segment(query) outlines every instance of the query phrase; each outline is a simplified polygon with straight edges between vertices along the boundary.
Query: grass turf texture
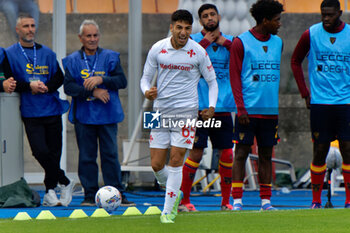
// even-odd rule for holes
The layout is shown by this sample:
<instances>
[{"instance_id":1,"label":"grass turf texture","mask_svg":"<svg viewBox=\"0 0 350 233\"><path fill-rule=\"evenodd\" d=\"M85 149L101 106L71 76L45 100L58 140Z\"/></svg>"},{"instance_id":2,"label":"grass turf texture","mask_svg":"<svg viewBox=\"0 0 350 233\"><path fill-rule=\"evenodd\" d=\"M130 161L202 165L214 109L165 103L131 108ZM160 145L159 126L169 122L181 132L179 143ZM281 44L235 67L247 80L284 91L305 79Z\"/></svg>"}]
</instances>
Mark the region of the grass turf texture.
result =
<instances>
[{"instance_id":1,"label":"grass turf texture","mask_svg":"<svg viewBox=\"0 0 350 233\"><path fill-rule=\"evenodd\" d=\"M111 232L126 233L156 233L160 232L173 233L212 233L229 232L242 233L247 232L251 233L256 232L262 233L267 232L277 232L290 233L288 232L308 233L337 232L335 233L350 232L350 210L344 209L319 209L315 210L296 210L268 211L263 212L257 211L242 211L238 212L226 211L217 211L190 213L180 213L176 219L175 224L160 224L159 215L149 216L115 216L104 218L90 218L78 219L58 218L55 220L41 220L13 221L12 219L0 220L0 232L8 233L17 232L24 233L35 232L40 232L61 233L65 232L74 233L107 233Z\"/></svg>"}]
</instances>

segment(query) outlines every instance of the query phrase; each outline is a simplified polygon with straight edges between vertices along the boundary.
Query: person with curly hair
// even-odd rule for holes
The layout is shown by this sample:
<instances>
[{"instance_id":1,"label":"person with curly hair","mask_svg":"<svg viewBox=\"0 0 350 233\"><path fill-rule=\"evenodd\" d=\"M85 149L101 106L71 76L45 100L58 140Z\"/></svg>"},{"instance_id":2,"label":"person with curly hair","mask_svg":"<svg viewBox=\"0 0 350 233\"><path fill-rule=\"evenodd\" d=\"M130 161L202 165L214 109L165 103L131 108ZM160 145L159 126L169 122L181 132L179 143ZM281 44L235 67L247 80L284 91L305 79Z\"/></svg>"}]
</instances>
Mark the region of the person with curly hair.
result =
<instances>
[{"instance_id":1,"label":"person with curly hair","mask_svg":"<svg viewBox=\"0 0 350 233\"><path fill-rule=\"evenodd\" d=\"M232 91L237 108L237 113L235 121L234 139L236 144L232 173L232 196L234 200L233 206L233 210L242 210L243 182L245 171L245 164L255 137L257 141L259 158L258 177L260 185L261 210L276 210L271 204L270 200L271 196L272 164L272 156L273 146L277 144L278 136L277 132L278 126L278 98L280 75L280 65L282 49L282 40L276 35L281 25L280 20L283 9L283 5L274 0L258 0L250 9L251 14L256 21L256 26L240 35L234 40L230 53L230 75Z\"/></svg>"}]
</instances>

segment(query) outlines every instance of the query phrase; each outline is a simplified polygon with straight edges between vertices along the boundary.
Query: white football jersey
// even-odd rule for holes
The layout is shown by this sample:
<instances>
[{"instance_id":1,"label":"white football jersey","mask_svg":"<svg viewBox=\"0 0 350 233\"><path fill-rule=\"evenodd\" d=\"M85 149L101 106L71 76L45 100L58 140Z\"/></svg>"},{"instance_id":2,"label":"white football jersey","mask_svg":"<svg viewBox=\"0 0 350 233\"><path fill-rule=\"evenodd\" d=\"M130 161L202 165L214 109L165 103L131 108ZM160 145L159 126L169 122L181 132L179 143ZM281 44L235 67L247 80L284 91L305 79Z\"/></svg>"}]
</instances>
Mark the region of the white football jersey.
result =
<instances>
[{"instance_id":1,"label":"white football jersey","mask_svg":"<svg viewBox=\"0 0 350 233\"><path fill-rule=\"evenodd\" d=\"M151 81L155 73L158 71L157 78L157 86L158 94L153 107L156 109L174 108L179 109L190 109L196 111L198 110L198 95L197 88L201 75L207 81L215 80L216 76L212 64L206 51L197 43L190 38L183 48L176 50L171 44L171 38L166 38L154 44L148 54L141 81L141 88L144 93L147 90L151 87Z\"/></svg>"}]
</instances>

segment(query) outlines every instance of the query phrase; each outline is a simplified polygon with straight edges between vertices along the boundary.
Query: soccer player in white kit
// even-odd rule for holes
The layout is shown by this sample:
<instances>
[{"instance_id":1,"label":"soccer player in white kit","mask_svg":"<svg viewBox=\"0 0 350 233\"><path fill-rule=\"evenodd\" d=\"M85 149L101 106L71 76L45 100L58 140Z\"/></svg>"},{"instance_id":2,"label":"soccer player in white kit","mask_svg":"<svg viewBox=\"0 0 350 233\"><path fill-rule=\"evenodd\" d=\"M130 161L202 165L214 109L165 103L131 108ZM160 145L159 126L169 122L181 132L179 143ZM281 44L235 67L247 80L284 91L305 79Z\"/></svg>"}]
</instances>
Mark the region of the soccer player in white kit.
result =
<instances>
[{"instance_id":1,"label":"soccer player in white kit","mask_svg":"<svg viewBox=\"0 0 350 233\"><path fill-rule=\"evenodd\" d=\"M214 114L218 92L216 77L212 64L206 51L198 44L189 38L192 31L193 16L186 10L177 10L172 14L171 19L170 29L172 36L159 41L153 45L147 57L141 82L141 89L147 99L154 100L153 108L162 115L163 122L176 122L183 121L188 122L196 119L198 112L198 98L197 87L200 77L204 77L208 84L209 88L209 108L202 111L202 116L204 120L211 118ZM188 125L170 125L166 124L160 129L151 129L150 142L151 164L159 184L166 187L164 208L160 218L161 223L173 223L177 214L177 209L182 197L182 193L180 189L182 178L182 170L183 160L187 149L192 149L194 139L195 129ZM157 85L152 87L151 82L157 71ZM170 158L167 168L165 165L169 146L170 148Z\"/></svg>"}]
</instances>

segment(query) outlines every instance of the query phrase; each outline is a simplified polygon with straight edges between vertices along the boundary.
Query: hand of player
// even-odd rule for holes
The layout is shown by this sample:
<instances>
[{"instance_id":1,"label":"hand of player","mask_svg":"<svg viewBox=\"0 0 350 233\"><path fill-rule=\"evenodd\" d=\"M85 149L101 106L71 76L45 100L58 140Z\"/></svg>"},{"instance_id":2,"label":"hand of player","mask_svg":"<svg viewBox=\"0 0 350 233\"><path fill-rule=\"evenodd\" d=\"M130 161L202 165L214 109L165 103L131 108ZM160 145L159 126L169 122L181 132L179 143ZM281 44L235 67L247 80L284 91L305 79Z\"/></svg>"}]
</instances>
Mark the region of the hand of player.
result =
<instances>
[{"instance_id":1,"label":"hand of player","mask_svg":"<svg viewBox=\"0 0 350 233\"><path fill-rule=\"evenodd\" d=\"M102 102L106 104L110 100L110 96L108 92L108 90L99 88L95 88L93 91L93 96L98 99L102 101Z\"/></svg>"},{"instance_id":2,"label":"hand of player","mask_svg":"<svg viewBox=\"0 0 350 233\"><path fill-rule=\"evenodd\" d=\"M99 85L103 83L103 80L101 76L93 76L91 77L90 77L84 80L83 86L86 87L84 88L90 91L92 90Z\"/></svg>"},{"instance_id":3,"label":"hand of player","mask_svg":"<svg viewBox=\"0 0 350 233\"><path fill-rule=\"evenodd\" d=\"M157 88L155 87L151 87L150 89L145 92L145 97L150 100L153 100L157 98Z\"/></svg>"},{"instance_id":4,"label":"hand of player","mask_svg":"<svg viewBox=\"0 0 350 233\"><path fill-rule=\"evenodd\" d=\"M213 107L209 107L209 109L206 109L202 110L200 114L203 120L205 121L213 117L215 112L215 108Z\"/></svg>"},{"instance_id":5,"label":"hand of player","mask_svg":"<svg viewBox=\"0 0 350 233\"><path fill-rule=\"evenodd\" d=\"M6 93L11 93L15 90L16 84L16 79L15 81L13 77L11 77L3 81L3 88Z\"/></svg>"},{"instance_id":6,"label":"hand of player","mask_svg":"<svg viewBox=\"0 0 350 233\"><path fill-rule=\"evenodd\" d=\"M223 46L223 45L226 40L226 38L224 36L220 35L215 41L215 43L219 44L219 45Z\"/></svg>"},{"instance_id":7,"label":"hand of player","mask_svg":"<svg viewBox=\"0 0 350 233\"><path fill-rule=\"evenodd\" d=\"M213 32L207 32L204 37L206 39L212 43L217 39L217 34Z\"/></svg>"},{"instance_id":8,"label":"hand of player","mask_svg":"<svg viewBox=\"0 0 350 233\"><path fill-rule=\"evenodd\" d=\"M306 96L308 97L305 97L305 101L307 109L310 109L310 96Z\"/></svg>"},{"instance_id":9,"label":"hand of player","mask_svg":"<svg viewBox=\"0 0 350 233\"><path fill-rule=\"evenodd\" d=\"M244 125L248 125L250 122L250 120L247 114L244 114L240 116L239 115L238 120L239 124Z\"/></svg>"}]
</instances>

